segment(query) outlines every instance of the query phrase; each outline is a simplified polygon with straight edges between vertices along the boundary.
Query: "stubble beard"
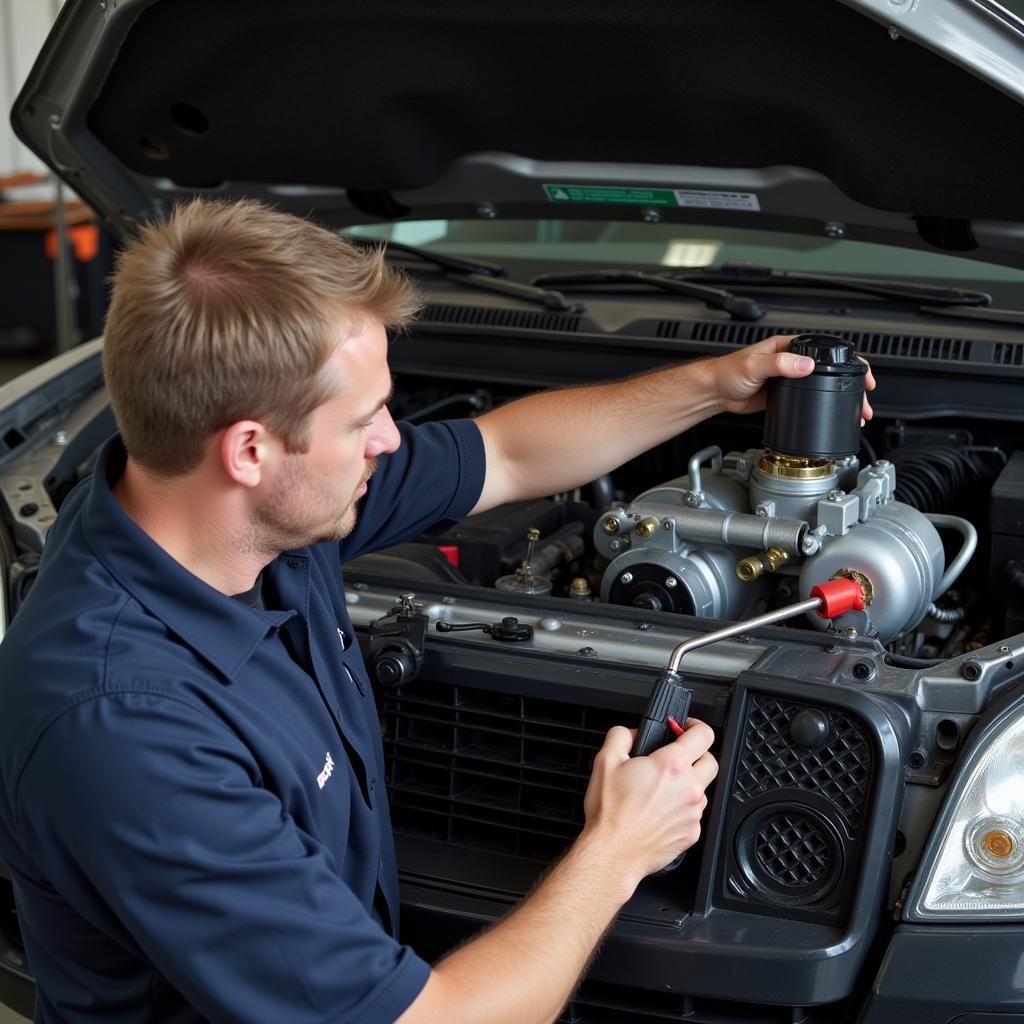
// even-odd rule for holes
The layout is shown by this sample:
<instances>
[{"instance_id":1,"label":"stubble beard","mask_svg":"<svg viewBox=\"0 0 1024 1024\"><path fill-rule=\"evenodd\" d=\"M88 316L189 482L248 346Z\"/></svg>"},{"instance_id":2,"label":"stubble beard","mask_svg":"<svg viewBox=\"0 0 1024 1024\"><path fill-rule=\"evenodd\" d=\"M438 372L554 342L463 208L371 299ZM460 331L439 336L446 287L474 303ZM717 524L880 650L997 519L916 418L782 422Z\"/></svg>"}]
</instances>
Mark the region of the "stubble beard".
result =
<instances>
[{"instance_id":1,"label":"stubble beard","mask_svg":"<svg viewBox=\"0 0 1024 1024\"><path fill-rule=\"evenodd\" d=\"M331 509L337 505L337 496L329 487L312 480L296 456L289 456L276 491L251 516L246 546L264 557L274 558L282 552L323 543L341 541L353 531L358 521L357 499L354 493L333 525L315 525L309 521L309 509L316 508L325 520L332 517ZM368 461L358 486L367 481L377 467L377 459ZM305 500L303 507L296 507L296 494L301 494Z\"/></svg>"}]
</instances>

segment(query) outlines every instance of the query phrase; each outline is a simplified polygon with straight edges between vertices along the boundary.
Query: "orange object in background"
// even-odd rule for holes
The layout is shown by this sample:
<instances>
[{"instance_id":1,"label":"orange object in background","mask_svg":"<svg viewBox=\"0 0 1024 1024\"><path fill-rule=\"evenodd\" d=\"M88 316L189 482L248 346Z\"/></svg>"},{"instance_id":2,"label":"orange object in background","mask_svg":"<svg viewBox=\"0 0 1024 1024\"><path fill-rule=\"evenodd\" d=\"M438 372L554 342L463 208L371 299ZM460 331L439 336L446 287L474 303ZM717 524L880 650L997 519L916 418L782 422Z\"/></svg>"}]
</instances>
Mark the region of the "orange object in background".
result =
<instances>
[{"instance_id":1,"label":"orange object in background","mask_svg":"<svg viewBox=\"0 0 1024 1024\"><path fill-rule=\"evenodd\" d=\"M81 262L88 262L95 258L99 249L99 230L95 224L79 224L71 226L66 229L66 236L73 250L75 258ZM50 260L55 260L57 253L57 233L53 228L46 232L44 242L46 254Z\"/></svg>"},{"instance_id":2,"label":"orange object in background","mask_svg":"<svg viewBox=\"0 0 1024 1024\"><path fill-rule=\"evenodd\" d=\"M56 265L58 250L56 191L46 179L33 173L0 177L0 354L49 353L58 342L56 298ZM101 334L107 298L105 282L113 264L110 243L90 207L65 189L62 219L68 251L73 255L68 268L73 298L71 344L81 338L88 339Z\"/></svg>"}]
</instances>

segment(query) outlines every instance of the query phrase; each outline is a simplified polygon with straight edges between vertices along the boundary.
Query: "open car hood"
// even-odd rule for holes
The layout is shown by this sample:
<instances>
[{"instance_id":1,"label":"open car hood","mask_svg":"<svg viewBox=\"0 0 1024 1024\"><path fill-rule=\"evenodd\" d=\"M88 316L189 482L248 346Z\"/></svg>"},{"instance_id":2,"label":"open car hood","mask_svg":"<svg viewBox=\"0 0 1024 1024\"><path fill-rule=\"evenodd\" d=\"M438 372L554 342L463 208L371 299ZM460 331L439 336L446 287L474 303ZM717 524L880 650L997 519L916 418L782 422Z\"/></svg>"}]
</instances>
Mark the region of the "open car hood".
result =
<instances>
[{"instance_id":1,"label":"open car hood","mask_svg":"<svg viewBox=\"0 0 1024 1024\"><path fill-rule=\"evenodd\" d=\"M175 200L197 193L256 196L336 226L406 218L504 217L703 221L913 245L1024 267L1024 37L1021 23L993 3L910 0L692 2L688 0L583 0L566 4L529 0L504 5L448 0L303 0L287 4L262 0L68 0L13 110L18 136L98 211L115 235L129 233L140 221L165 215Z\"/></svg>"}]
</instances>

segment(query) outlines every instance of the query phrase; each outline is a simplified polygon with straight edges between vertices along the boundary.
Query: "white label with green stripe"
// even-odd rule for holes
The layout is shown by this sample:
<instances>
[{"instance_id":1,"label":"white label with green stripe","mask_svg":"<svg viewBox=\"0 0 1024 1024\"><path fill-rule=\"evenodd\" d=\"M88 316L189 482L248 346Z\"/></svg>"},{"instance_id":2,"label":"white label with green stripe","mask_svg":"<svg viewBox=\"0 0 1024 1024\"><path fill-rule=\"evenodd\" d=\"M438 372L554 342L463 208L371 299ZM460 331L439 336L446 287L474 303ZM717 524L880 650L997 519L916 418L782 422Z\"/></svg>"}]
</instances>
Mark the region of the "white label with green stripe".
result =
<instances>
[{"instance_id":1,"label":"white label with green stripe","mask_svg":"<svg viewBox=\"0 0 1024 1024\"><path fill-rule=\"evenodd\" d=\"M651 207L685 207L760 211L759 201L756 193L684 189L661 189L634 187L585 186L561 184L545 184L543 187L550 202L557 203L579 203L617 205L639 205Z\"/></svg>"}]
</instances>

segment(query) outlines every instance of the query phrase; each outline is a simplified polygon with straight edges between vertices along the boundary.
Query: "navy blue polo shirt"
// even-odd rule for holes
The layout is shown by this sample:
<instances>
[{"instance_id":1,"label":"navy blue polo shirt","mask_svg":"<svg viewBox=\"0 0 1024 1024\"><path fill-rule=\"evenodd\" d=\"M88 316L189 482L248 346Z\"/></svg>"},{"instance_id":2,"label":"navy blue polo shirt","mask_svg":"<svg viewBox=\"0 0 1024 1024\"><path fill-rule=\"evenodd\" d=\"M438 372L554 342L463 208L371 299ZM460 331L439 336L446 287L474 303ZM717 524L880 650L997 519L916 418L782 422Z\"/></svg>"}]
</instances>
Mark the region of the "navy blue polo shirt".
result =
<instances>
[{"instance_id":1,"label":"navy blue polo shirt","mask_svg":"<svg viewBox=\"0 0 1024 1024\"><path fill-rule=\"evenodd\" d=\"M480 496L484 472L483 440L471 420L401 428L401 448L382 458L360 504L358 525L346 540L285 553L264 570L266 611L211 589L169 556L124 513L110 490L124 466L124 449L116 437L102 450L95 474L69 495L48 538L38 580L0 647L0 857L10 868L29 961L38 982L37 1021L221 1021L278 1024L393 1021L424 986L430 967L397 939L398 890L378 717L345 605L341 564L361 553L385 547L467 515Z\"/></svg>"}]
</instances>

